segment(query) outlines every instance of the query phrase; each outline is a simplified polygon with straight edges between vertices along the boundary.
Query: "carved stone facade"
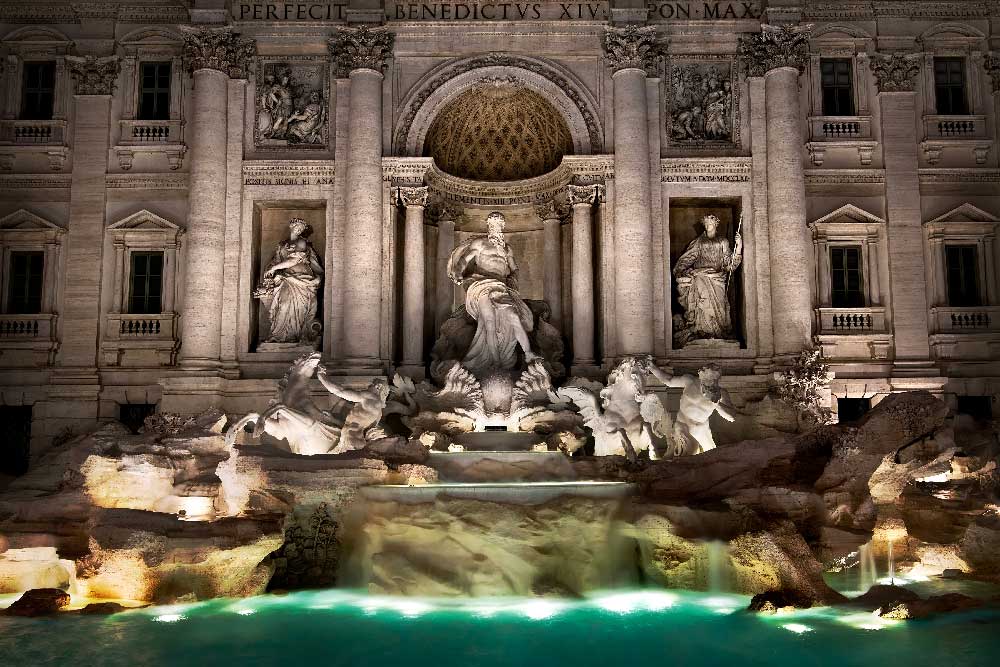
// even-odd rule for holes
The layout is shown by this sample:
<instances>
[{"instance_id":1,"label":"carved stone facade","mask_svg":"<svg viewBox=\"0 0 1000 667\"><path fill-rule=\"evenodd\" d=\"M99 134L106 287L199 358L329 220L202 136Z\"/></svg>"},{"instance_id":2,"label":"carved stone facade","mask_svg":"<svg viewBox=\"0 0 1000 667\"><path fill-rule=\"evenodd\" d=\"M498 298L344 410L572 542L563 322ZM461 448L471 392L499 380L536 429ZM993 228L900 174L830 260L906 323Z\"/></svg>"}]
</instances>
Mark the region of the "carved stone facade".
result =
<instances>
[{"instance_id":1,"label":"carved stone facade","mask_svg":"<svg viewBox=\"0 0 1000 667\"><path fill-rule=\"evenodd\" d=\"M641 9L610 0L606 15L560 18L558 6L477 23L449 16L403 19L358 0L345 0L339 17L274 16L203 0L94 7L78 3L7 0L0 16L0 403L32 407L32 437L40 451L62 432L118 418L129 404L152 404L164 412L195 412L211 404L232 413L264 409L289 364L306 349L315 351L332 378L359 390L377 377L447 378L448 368L433 366L435 342L448 327L456 350L469 348L478 328L465 312L467 287L448 280L448 258L465 243L486 233L488 215L499 211L516 273L508 285L530 309L531 339L554 372L601 380L626 357L647 356L679 377L714 363L738 407L765 395L770 377L808 348L819 348L832 370L837 398L878 398L896 390L923 388L947 396L1000 396L1000 243L996 238L1000 213L1000 61L996 2L720 2L718 16L696 3L654 3ZM276 268L255 300L277 249L309 255L308 286L293 309L273 299L291 266ZM39 109L29 104L40 62L51 84ZM703 245L721 256L692 262L684 250ZM30 287L12 262L39 262ZM958 73L945 93L934 72L943 69ZM313 234L290 236L288 221L301 220ZM716 236L703 236L706 219L715 218ZM687 22L679 6L704 12ZM961 261L966 282L948 274ZM41 293L40 304L11 296ZM289 330L272 337L272 319Z\"/></svg>"}]
</instances>

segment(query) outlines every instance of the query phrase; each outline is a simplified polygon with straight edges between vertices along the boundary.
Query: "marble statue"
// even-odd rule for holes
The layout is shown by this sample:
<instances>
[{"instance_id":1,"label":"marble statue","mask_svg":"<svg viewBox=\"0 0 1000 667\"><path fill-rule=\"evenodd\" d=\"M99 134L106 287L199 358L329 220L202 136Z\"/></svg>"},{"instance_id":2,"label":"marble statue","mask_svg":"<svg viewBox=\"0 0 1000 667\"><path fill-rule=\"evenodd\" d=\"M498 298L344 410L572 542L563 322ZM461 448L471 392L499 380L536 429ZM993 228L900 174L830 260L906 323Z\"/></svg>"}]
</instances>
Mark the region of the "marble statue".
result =
<instances>
[{"instance_id":1,"label":"marble statue","mask_svg":"<svg viewBox=\"0 0 1000 667\"><path fill-rule=\"evenodd\" d=\"M591 430L595 443L594 453L598 456L623 455L634 461L641 451L650 451L650 458L658 458L660 449L657 445L670 431L670 418L656 394L645 392L644 377L652 364L650 360L638 357L625 357L609 374L606 386L596 391L600 385L575 378L554 393L560 398L572 401L579 409L585 425Z\"/></svg>"},{"instance_id":2,"label":"marble statue","mask_svg":"<svg viewBox=\"0 0 1000 667\"><path fill-rule=\"evenodd\" d=\"M319 365L317 371L317 378L326 390L335 396L353 404L345 419L338 443L330 452L336 454L364 448L369 439L377 439L385 437L379 429L377 434L370 431L377 426L385 411L390 393L390 387L385 378L374 378L366 389L358 390L348 389L330 380L325 366Z\"/></svg>"},{"instance_id":3,"label":"marble statue","mask_svg":"<svg viewBox=\"0 0 1000 667\"><path fill-rule=\"evenodd\" d=\"M529 333L533 328L533 314L517 290L517 266L510 248L503 237L505 218L500 212L492 212L487 219L488 235L474 238L460 245L451 253L447 267L448 278L466 289L465 310L477 323L475 336L461 364L478 376L493 371L513 369L518 363L517 348L522 350L526 363L538 357L529 344Z\"/></svg>"},{"instance_id":4,"label":"marble statue","mask_svg":"<svg viewBox=\"0 0 1000 667\"><path fill-rule=\"evenodd\" d=\"M674 337L677 344L681 347L694 340L733 340L728 288L731 275L741 264L743 244L739 231L735 237L735 246L731 251L728 239L716 236L720 221L715 215L707 215L701 220L705 231L693 240L678 259L673 270L676 282L679 300L684 315L674 317L675 326Z\"/></svg>"},{"instance_id":5,"label":"marble statue","mask_svg":"<svg viewBox=\"0 0 1000 667\"><path fill-rule=\"evenodd\" d=\"M320 353L311 353L295 361L279 384L278 395L263 413L250 413L235 423L226 433L226 444L231 448L237 436L247 424L254 423L253 438L260 438L264 432L278 440L285 440L292 453L309 456L330 453L340 438L341 428L332 414L317 407L310 396L309 382L320 363Z\"/></svg>"},{"instance_id":6,"label":"marble statue","mask_svg":"<svg viewBox=\"0 0 1000 667\"><path fill-rule=\"evenodd\" d=\"M292 113L293 101L293 85L291 71L287 66L265 75L263 83L258 94L258 113L257 120L258 130L261 137L280 139L284 138L288 123Z\"/></svg>"},{"instance_id":7,"label":"marble statue","mask_svg":"<svg viewBox=\"0 0 1000 667\"><path fill-rule=\"evenodd\" d=\"M311 229L304 220L294 218L289 221L289 238L279 243L264 273L263 279L253 296L268 304L270 331L265 343L294 343L314 345L318 342L321 325L317 318L317 292L322 280L323 266L307 237Z\"/></svg>"},{"instance_id":8,"label":"marble statue","mask_svg":"<svg viewBox=\"0 0 1000 667\"><path fill-rule=\"evenodd\" d=\"M683 388L678 413L672 428L670 438L674 455L695 454L714 449L716 445L712 435L709 419L713 413L717 413L724 419L733 423L737 416L726 391L720 387L721 371L713 364L706 366L699 370L697 378L691 375L673 376L649 362L646 367L649 372L667 387Z\"/></svg>"},{"instance_id":9,"label":"marble statue","mask_svg":"<svg viewBox=\"0 0 1000 667\"><path fill-rule=\"evenodd\" d=\"M288 122L287 139L293 143L321 143L323 139L323 129L326 119L322 96L319 91L312 91L307 97L307 103L290 116Z\"/></svg>"}]
</instances>

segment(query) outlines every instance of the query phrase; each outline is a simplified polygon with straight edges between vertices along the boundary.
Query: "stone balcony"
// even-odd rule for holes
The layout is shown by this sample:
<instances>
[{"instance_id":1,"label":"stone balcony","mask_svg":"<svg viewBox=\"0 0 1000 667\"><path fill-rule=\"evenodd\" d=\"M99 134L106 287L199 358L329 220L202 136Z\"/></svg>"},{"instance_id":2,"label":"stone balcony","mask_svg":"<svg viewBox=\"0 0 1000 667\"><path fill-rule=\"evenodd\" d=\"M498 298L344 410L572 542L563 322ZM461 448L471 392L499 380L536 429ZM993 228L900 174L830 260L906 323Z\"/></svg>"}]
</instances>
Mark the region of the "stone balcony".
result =
<instances>
[{"instance_id":1,"label":"stone balcony","mask_svg":"<svg viewBox=\"0 0 1000 667\"><path fill-rule=\"evenodd\" d=\"M135 314L111 313L107 315L104 339L102 343L102 359L105 366L169 366L175 364L179 341L177 336L178 318L176 313L169 312L157 314Z\"/></svg>"},{"instance_id":2,"label":"stone balcony","mask_svg":"<svg viewBox=\"0 0 1000 667\"><path fill-rule=\"evenodd\" d=\"M170 170L178 170L182 164L186 148L183 134L184 122L180 120L119 120L120 136L119 143L113 148L122 170L131 170L136 154L149 153L165 155Z\"/></svg>"},{"instance_id":3,"label":"stone balcony","mask_svg":"<svg viewBox=\"0 0 1000 667\"><path fill-rule=\"evenodd\" d=\"M925 158L931 166L941 161L942 155L946 149L969 151L976 164L985 164L991 143L987 121L985 115L939 115L935 114L922 116L923 132L924 137L921 146Z\"/></svg>"},{"instance_id":4,"label":"stone balcony","mask_svg":"<svg viewBox=\"0 0 1000 667\"><path fill-rule=\"evenodd\" d=\"M822 166L828 153L832 150L842 149L856 152L861 166L871 165L876 143L872 138L872 116L811 116L808 120L810 131L810 140L807 144L811 161L816 168Z\"/></svg>"},{"instance_id":5,"label":"stone balcony","mask_svg":"<svg viewBox=\"0 0 1000 667\"><path fill-rule=\"evenodd\" d=\"M0 366L43 366L52 364L58 347L56 336L57 315L49 313L42 314L8 314L0 315Z\"/></svg>"},{"instance_id":6,"label":"stone balcony","mask_svg":"<svg viewBox=\"0 0 1000 667\"><path fill-rule=\"evenodd\" d=\"M823 350L824 356L842 359L861 359L879 361L888 359L892 343L892 337L886 326L886 308L881 306L873 307L844 308L820 307L815 309L817 335L814 340Z\"/></svg>"},{"instance_id":7,"label":"stone balcony","mask_svg":"<svg viewBox=\"0 0 1000 667\"><path fill-rule=\"evenodd\" d=\"M18 154L32 153L43 154L48 158L50 168L54 171L60 171L64 166L68 157L67 134L67 120L16 120L6 119L0 121L0 171L11 171L14 166L14 160Z\"/></svg>"},{"instance_id":8,"label":"stone balcony","mask_svg":"<svg viewBox=\"0 0 1000 667\"><path fill-rule=\"evenodd\" d=\"M944 359L989 359L994 360L1000 357L1000 306L984 306L980 307L935 307L930 309L931 346L937 358Z\"/></svg>"}]
</instances>

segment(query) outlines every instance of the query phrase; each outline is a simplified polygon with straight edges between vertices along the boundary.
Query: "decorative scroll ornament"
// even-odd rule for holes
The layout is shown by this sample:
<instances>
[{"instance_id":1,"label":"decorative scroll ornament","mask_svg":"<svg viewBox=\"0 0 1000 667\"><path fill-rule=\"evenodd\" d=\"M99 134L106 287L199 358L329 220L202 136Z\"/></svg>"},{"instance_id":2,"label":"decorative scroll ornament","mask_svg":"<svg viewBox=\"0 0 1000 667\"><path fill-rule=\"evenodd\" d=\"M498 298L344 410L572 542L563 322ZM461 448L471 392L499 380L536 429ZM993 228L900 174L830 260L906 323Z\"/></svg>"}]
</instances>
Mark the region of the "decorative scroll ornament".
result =
<instances>
[{"instance_id":1,"label":"decorative scroll ornament","mask_svg":"<svg viewBox=\"0 0 1000 667\"><path fill-rule=\"evenodd\" d=\"M993 92L1000 92L1000 54L990 53L984 58L984 65L987 72L991 78Z\"/></svg>"},{"instance_id":2,"label":"decorative scroll ornament","mask_svg":"<svg viewBox=\"0 0 1000 667\"><path fill-rule=\"evenodd\" d=\"M404 207L408 208L413 207L424 207L427 205L429 193L429 187L424 186L422 187L402 187L398 188L399 198Z\"/></svg>"},{"instance_id":3,"label":"decorative scroll ornament","mask_svg":"<svg viewBox=\"0 0 1000 667\"><path fill-rule=\"evenodd\" d=\"M760 32L741 36L737 55L749 77L759 77L774 69L785 67L794 67L801 73L808 62L808 41L813 25L809 24L797 26L790 25L782 26L774 26L764 24Z\"/></svg>"},{"instance_id":4,"label":"decorative scroll ornament","mask_svg":"<svg viewBox=\"0 0 1000 667\"><path fill-rule=\"evenodd\" d=\"M622 27L606 27L602 40L603 47L610 66L614 72L626 69L639 69L650 72L655 70L656 61L660 53L655 41L656 29L652 26L641 27L633 25Z\"/></svg>"},{"instance_id":5,"label":"decorative scroll ornament","mask_svg":"<svg viewBox=\"0 0 1000 667\"><path fill-rule=\"evenodd\" d=\"M337 76L345 79L353 70L368 69L382 73L387 65L387 59L393 50L394 34L384 27L375 27L361 26L357 28L341 28L333 39L329 40L329 47L338 69Z\"/></svg>"},{"instance_id":6,"label":"decorative scroll ornament","mask_svg":"<svg viewBox=\"0 0 1000 667\"><path fill-rule=\"evenodd\" d=\"M74 82L74 92L78 95L113 95L120 69L120 63L117 57L113 56L105 57L85 56L87 57L66 57Z\"/></svg>"},{"instance_id":7,"label":"decorative scroll ornament","mask_svg":"<svg viewBox=\"0 0 1000 667\"><path fill-rule=\"evenodd\" d=\"M911 92L915 90L917 77L920 71L920 64L921 56L917 54L904 54L896 53L888 54L874 53L870 60L870 67L876 78L876 84L879 92Z\"/></svg>"},{"instance_id":8,"label":"decorative scroll ornament","mask_svg":"<svg viewBox=\"0 0 1000 667\"><path fill-rule=\"evenodd\" d=\"M197 28L182 26L184 33L184 56L192 72L202 69L212 69L222 72L235 79L247 78L247 71L256 53L256 44L253 39L243 38L229 27L215 28Z\"/></svg>"},{"instance_id":9,"label":"decorative scroll ornament","mask_svg":"<svg viewBox=\"0 0 1000 667\"><path fill-rule=\"evenodd\" d=\"M597 184L588 186L571 185L567 185L567 192L568 202L571 206L580 205L585 205L590 206L600 200L601 193L603 186Z\"/></svg>"}]
</instances>

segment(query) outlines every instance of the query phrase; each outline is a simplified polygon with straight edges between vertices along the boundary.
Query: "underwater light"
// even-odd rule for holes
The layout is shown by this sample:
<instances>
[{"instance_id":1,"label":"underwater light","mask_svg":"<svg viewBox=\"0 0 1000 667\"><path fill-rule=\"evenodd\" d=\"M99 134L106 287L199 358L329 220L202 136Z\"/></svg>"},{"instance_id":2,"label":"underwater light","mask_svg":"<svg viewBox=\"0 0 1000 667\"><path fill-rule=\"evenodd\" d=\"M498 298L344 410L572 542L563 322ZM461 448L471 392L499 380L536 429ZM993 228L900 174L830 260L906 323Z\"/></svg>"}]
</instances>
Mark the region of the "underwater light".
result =
<instances>
[{"instance_id":1,"label":"underwater light","mask_svg":"<svg viewBox=\"0 0 1000 667\"><path fill-rule=\"evenodd\" d=\"M237 614L244 616L248 616L252 615L257 611L254 609L242 609L238 611L237 610Z\"/></svg>"},{"instance_id":2,"label":"underwater light","mask_svg":"<svg viewBox=\"0 0 1000 667\"><path fill-rule=\"evenodd\" d=\"M183 620L187 617L181 614L163 614L163 615L154 616L153 621L160 622L169 623Z\"/></svg>"},{"instance_id":3,"label":"underwater light","mask_svg":"<svg viewBox=\"0 0 1000 667\"><path fill-rule=\"evenodd\" d=\"M627 614L638 610L647 611L659 611L669 608L675 604L678 598L674 594L648 591L606 595L595 598L595 605L607 611L620 614Z\"/></svg>"},{"instance_id":4,"label":"underwater light","mask_svg":"<svg viewBox=\"0 0 1000 667\"><path fill-rule=\"evenodd\" d=\"M812 628L806 625L798 623L789 623L781 625L781 627L794 633L801 634L812 631Z\"/></svg>"},{"instance_id":5,"label":"underwater light","mask_svg":"<svg viewBox=\"0 0 1000 667\"><path fill-rule=\"evenodd\" d=\"M532 600L521 605L520 610L525 616L533 620L544 620L556 615L562 609L562 605L546 600Z\"/></svg>"}]
</instances>

